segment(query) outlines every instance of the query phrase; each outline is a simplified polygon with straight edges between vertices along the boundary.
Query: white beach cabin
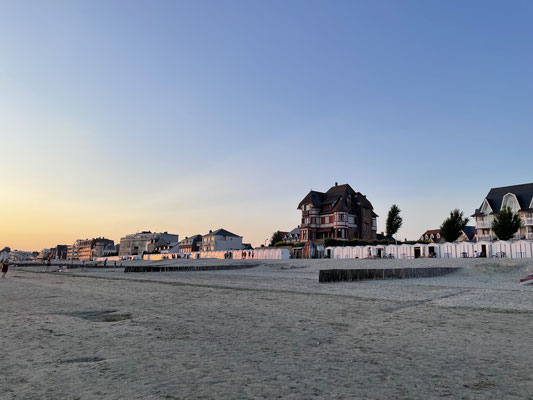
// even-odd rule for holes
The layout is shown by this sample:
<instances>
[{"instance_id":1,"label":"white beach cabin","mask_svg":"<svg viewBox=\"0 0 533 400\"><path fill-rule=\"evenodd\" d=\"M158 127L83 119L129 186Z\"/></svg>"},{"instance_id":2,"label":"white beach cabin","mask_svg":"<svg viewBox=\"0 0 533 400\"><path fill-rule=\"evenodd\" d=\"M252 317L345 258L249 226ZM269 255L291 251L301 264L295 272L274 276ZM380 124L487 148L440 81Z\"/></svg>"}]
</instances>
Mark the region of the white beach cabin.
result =
<instances>
[{"instance_id":1,"label":"white beach cabin","mask_svg":"<svg viewBox=\"0 0 533 400\"><path fill-rule=\"evenodd\" d=\"M364 247L362 246L355 246L353 249L353 258L363 258Z\"/></svg>"},{"instance_id":2,"label":"white beach cabin","mask_svg":"<svg viewBox=\"0 0 533 400\"><path fill-rule=\"evenodd\" d=\"M493 255L498 258L512 258L511 242L509 241L497 241L492 243L492 255Z\"/></svg>"},{"instance_id":3,"label":"white beach cabin","mask_svg":"<svg viewBox=\"0 0 533 400\"><path fill-rule=\"evenodd\" d=\"M399 246L399 257L397 258L404 259L410 259L414 258L414 246L409 244L403 244Z\"/></svg>"},{"instance_id":4,"label":"white beach cabin","mask_svg":"<svg viewBox=\"0 0 533 400\"><path fill-rule=\"evenodd\" d=\"M414 258L416 258L427 257L428 251L427 253L428 247L428 245L419 243L418 243L414 245Z\"/></svg>"},{"instance_id":5,"label":"white beach cabin","mask_svg":"<svg viewBox=\"0 0 533 400\"><path fill-rule=\"evenodd\" d=\"M492 243L490 242L485 241L481 241L474 244L474 251L478 252L479 257L485 257L490 258L493 256L492 249Z\"/></svg>"},{"instance_id":6,"label":"white beach cabin","mask_svg":"<svg viewBox=\"0 0 533 400\"><path fill-rule=\"evenodd\" d=\"M384 258L386 255L386 246L382 245L376 245L375 248L375 257L382 258Z\"/></svg>"},{"instance_id":7,"label":"white beach cabin","mask_svg":"<svg viewBox=\"0 0 533 400\"><path fill-rule=\"evenodd\" d=\"M333 250L333 258L337 259L341 259L342 257L343 252L343 248L341 247L335 246Z\"/></svg>"},{"instance_id":8,"label":"white beach cabin","mask_svg":"<svg viewBox=\"0 0 533 400\"><path fill-rule=\"evenodd\" d=\"M441 251L442 245L438 243L431 243L427 245L427 255L429 258L432 254L435 258L441 258Z\"/></svg>"},{"instance_id":9,"label":"white beach cabin","mask_svg":"<svg viewBox=\"0 0 533 400\"><path fill-rule=\"evenodd\" d=\"M458 258L457 245L458 244L446 242L441 245L440 250L440 257L443 258Z\"/></svg>"},{"instance_id":10,"label":"white beach cabin","mask_svg":"<svg viewBox=\"0 0 533 400\"><path fill-rule=\"evenodd\" d=\"M349 246L347 247L346 248L347 254L347 258L351 259L355 258L354 253L354 248L353 246Z\"/></svg>"},{"instance_id":11,"label":"white beach cabin","mask_svg":"<svg viewBox=\"0 0 533 400\"><path fill-rule=\"evenodd\" d=\"M347 259L351 258L351 248L349 247L343 247L342 253L342 257L343 259Z\"/></svg>"},{"instance_id":12,"label":"white beach cabin","mask_svg":"<svg viewBox=\"0 0 533 400\"><path fill-rule=\"evenodd\" d=\"M533 256L533 243L529 241L523 240L518 240L520 241L513 242L511 246L512 252L512 257L515 258L532 258Z\"/></svg>"},{"instance_id":13,"label":"white beach cabin","mask_svg":"<svg viewBox=\"0 0 533 400\"><path fill-rule=\"evenodd\" d=\"M462 242L457 244L456 250L457 254L457 258L470 258L474 257L474 243L468 242Z\"/></svg>"},{"instance_id":14,"label":"white beach cabin","mask_svg":"<svg viewBox=\"0 0 533 400\"><path fill-rule=\"evenodd\" d=\"M390 258L400 258L399 255L400 251L400 246L396 245L387 245L385 250L386 252L386 256Z\"/></svg>"},{"instance_id":15,"label":"white beach cabin","mask_svg":"<svg viewBox=\"0 0 533 400\"><path fill-rule=\"evenodd\" d=\"M373 258L375 255L375 247L373 246L368 245L363 247L363 251L362 258Z\"/></svg>"}]
</instances>

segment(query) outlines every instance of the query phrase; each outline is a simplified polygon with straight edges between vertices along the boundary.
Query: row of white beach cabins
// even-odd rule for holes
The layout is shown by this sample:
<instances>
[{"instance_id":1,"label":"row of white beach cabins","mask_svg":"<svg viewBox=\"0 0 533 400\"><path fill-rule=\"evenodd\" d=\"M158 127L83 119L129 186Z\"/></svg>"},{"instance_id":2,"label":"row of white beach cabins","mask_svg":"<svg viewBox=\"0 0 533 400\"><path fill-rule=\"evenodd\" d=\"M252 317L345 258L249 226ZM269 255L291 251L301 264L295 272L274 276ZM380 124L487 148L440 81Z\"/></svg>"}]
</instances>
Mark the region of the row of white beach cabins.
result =
<instances>
[{"instance_id":1,"label":"row of white beach cabins","mask_svg":"<svg viewBox=\"0 0 533 400\"><path fill-rule=\"evenodd\" d=\"M179 258L200 259L290 259L290 252L286 249L280 249L264 248L266 249L244 250L207 251L202 251L186 253L179 253ZM167 254L143 254L145 255L102 257L97 259L97 261L103 261L107 259L109 261L136 260L148 260L155 261L160 260L173 259L178 257L178 253L171 253Z\"/></svg>"},{"instance_id":2,"label":"row of white beach cabins","mask_svg":"<svg viewBox=\"0 0 533 400\"><path fill-rule=\"evenodd\" d=\"M329 258L340 259L388 258L403 259L426 258L430 257L441 258L471 258L475 257L524 258L533 258L533 242L524 240L512 242L507 241L481 242L474 243L470 242L433 244L371 245L367 246L327 247L324 255ZM197 252L183 254L179 256L194 259L290 259L290 252L285 249L276 249L266 248L251 250L237 250ZM136 259L152 260L173 259L178 254L146 254L142 256L106 257L110 261L115 260ZM100 261L106 259L101 257Z\"/></svg>"},{"instance_id":3,"label":"row of white beach cabins","mask_svg":"<svg viewBox=\"0 0 533 400\"><path fill-rule=\"evenodd\" d=\"M507 241L483 242L484 241L474 243L470 242L452 243L413 244L364 246L346 247L328 247L325 249L326 257L338 259L363 258L385 258L408 259L429 257L442 258L468 258L479 257L520 258L533 258L533 242L522 240L513 242Z\"/></svg>"}]
</instances>

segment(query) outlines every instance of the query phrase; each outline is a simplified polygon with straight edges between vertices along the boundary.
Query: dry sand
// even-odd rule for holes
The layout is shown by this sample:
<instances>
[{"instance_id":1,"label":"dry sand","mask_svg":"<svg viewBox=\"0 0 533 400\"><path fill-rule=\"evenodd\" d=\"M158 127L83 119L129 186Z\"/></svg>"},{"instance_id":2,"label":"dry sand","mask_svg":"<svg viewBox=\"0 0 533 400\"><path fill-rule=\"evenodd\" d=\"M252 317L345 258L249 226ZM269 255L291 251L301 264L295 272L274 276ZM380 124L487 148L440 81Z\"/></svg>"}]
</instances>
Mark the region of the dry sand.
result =
<instances>
[{"instance_id":1,"label":"dry sand","mask_svg":"<svg viewBox=\"0 0 533 400\"><path fill-rule=\"evenodd\" d=\"M455 399L533 399L533 286L518 286L518 278L533 271L533 260L293 260L260 262L252 269L227 271L126 274L117 269L45 273L38 268L12 268L0 285L1 322L0 399L184 399L307 398L426 399L447 397ZM443 265L464 267L460 272L438 278L321 284L317 282L319 268L353 268ZM235 263L223 260L178 260L174 263Z\"/></svg>"}]
</instances>

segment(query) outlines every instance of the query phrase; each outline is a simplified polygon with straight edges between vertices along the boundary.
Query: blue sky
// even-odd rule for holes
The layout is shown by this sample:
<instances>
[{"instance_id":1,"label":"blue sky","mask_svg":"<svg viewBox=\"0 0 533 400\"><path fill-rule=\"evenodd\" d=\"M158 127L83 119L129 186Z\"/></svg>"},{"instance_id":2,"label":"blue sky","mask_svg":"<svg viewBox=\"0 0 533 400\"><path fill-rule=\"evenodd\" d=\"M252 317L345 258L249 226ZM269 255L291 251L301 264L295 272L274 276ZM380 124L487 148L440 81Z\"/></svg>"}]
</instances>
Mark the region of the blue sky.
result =
<instances>
[{"instance_id":1,"label":"blue sky","mask_svg":"<svg viewBox=\"0 0 533 400\"><path fill-rule=\"evenodd\" d=\"M77 238L106 235L116 240L125 234L144 229L173 231L183 237L223 226L258 246L277 229L290 230L298 224L300 217L295 207L310 189L326 191L334 182L347 183L368 196L380 217L378 227L382 231L388 208L395 202L403 210L404 224L398 236L416 239L424 230L437 227L453 207L471 214L491 187L531 182L530 156L533 119L533 4L529 1L126 1L0 1L0 147L4 155L0 175L4 188L0 206L0 245L31 249L72 242Z\"/></svg>"}]
</instances>

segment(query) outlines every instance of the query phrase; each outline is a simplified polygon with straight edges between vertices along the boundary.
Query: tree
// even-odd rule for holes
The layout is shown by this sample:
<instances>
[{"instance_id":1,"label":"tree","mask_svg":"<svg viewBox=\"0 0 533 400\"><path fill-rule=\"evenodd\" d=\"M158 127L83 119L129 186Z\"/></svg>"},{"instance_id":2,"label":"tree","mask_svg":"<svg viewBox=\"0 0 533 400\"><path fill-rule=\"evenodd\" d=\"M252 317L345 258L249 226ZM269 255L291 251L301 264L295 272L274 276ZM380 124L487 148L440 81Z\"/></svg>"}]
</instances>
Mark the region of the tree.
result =
<instances>
[{"instance_id":1,"label":"tree","mask_svg":"<svg viewBox=\"0 0 533 400\"><path fill-rule=\"evenodd\" d=\"M523 224L521 219L519 215L512 212L512 211L509 207L505 207L499 211L494 220L492 224L492 229L496 235L500 240L509 240L520 228Z\"/></svg>"},{"instance_id":2,"label":"tree","mask_svg":"<svg viewBox=\"0 0 533 400\"><path fill-rule=\"evenodd\" d=\"M462 231L469 221L468 217L465 218L463 212L457 209L450 212L450 216L446 219L444 221L440 227L440 235L448 242L453 242L458 239Z\"/></svg>"},{"instance_id":3,"label":"tree","mask_svg":"<svg viewBox=\"0 0 533 400\"><path fill-rule=\"evenodd\" d=\"M270 246L274 246L277 242L279 242L283 240L283 234L279 231L275 231L277 232L274 232L271 239Z\"/></svg>"},{"instance_id":4,"label":"tree","mask_svg":"<svg viewBox=\"0 0 533 400\"><path fill-rule=\"evenodd\" d=\"M388 237L393 237L397 233L403 222L403 218L399 215L401 210L399 208L396 204L393 204L390 209L387 217L386 224L386 233Z\"/></svg>"}]
</instances>

